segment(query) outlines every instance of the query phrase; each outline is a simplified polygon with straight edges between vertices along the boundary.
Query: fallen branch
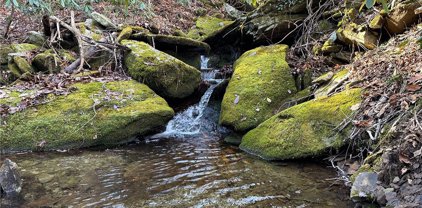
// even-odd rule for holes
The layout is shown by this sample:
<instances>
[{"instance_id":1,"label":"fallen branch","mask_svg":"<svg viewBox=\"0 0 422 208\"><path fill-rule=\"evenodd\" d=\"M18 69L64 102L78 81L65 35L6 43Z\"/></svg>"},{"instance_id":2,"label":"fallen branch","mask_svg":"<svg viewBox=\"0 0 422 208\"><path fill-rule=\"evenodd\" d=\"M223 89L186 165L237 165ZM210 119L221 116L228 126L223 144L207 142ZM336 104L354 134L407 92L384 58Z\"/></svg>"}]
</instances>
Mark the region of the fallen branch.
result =
<instances>
[{"instance_id":1,"label":"fallen branch","mask_svg":"<svg viewBox=\"0 0 422 208\"><path fill-rule=\"evenodd\" d=\"M69 25L58 18L54 16L50 16L49 19L57 23L58 23L73 33L78 43L79 50L80 54L80 57L75 61L63 70L67 73L73 73L76 69L76 71L80 71L83 69L84 61L84 51L83 44L80 31L76 28L74 20L74 13L75 12L71 11L71 22L72 26Z\"/></svg>"}]
</instances>

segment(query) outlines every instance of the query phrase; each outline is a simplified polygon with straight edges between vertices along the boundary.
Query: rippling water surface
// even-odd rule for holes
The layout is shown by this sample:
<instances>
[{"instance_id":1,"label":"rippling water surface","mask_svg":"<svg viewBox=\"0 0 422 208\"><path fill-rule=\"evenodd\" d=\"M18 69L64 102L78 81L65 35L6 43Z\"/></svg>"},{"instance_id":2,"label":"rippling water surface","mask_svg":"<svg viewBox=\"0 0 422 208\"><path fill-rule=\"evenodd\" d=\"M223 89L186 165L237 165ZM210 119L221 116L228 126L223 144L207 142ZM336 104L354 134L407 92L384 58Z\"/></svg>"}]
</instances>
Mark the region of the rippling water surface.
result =
<instances>
[{"instance_id":1,"label":"rippling water surface","mask_svg":"<svg viewBox=\"0 0 422 208\"><path fill-rule=\"evenodd\" d=\"M217 138L205 135L194 138L176 139L172 138L162 139L126 148L103 151L86 151L67 153L27 154L10 156L21 168L25 180L22 197L10 200L2 199L2 207L9 206L37 207L44 205L55 207L59 207L63 205L73 207L247 207L347 207L351 205L347 198L347 192L345 188L329 179L336 176L334 171L323 166L312 164L288 163L269 163L249 156L235 148L224 144Z\"/></svg>"}]
</instances>

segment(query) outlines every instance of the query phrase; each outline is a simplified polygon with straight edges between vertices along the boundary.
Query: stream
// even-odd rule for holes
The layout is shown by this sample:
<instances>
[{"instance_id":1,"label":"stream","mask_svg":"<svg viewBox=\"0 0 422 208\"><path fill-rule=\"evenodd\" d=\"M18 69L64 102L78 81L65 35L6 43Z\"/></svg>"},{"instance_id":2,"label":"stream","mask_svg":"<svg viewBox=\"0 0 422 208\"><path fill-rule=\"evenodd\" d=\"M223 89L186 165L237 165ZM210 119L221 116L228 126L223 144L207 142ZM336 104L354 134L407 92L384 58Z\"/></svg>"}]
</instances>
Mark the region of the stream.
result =
<instances>
[{"instance_id":1,"label":"stream","mask_svg":"<svg viewBox=\"0 0 422 208\"><path fill-rule=\"evenodd\" d=\"M164 132L148 137L137 144L98 151L93 149L44 153L24 153L5 156L18 164L24 180L23 189L19 197L11 198L0 198L0 207L143 207L353 207L348 198L348 190L341 181L336 180L337 176L335 170L320 164L299 161L293 162L267 162L244 153L236 147L223 143L223 136L228 134L228 130L218 125L219 103L210 99L214 89L223 81L215 78L215 70L207 67L207 57L202 57L201 67L203 78L211 85L198 103L177 114L168 124Z\"/></svg>"}]
</instances>

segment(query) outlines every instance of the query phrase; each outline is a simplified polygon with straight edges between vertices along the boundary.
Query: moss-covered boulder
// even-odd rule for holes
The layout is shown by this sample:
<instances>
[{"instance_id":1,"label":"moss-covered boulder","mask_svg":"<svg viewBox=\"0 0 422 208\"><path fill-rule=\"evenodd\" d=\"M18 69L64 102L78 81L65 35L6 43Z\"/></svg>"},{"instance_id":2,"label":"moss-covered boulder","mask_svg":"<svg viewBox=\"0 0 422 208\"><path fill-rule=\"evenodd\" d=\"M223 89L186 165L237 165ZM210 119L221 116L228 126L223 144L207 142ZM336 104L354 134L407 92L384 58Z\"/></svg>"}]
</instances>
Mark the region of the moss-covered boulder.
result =
<instances>
[{"instance_id":1,"label":"moss-covered boulder","mask_svg":"<svg viewBox=\"0 0 422 208\"><path fill-rule=\"evenodd\" d=\"M129 39L133 32L133 29L130 27L125 27L120 33L116 40L116 41L120 43L120 41L125 39Z\"/></svg>"},{"instance_id":2,"label":"moss-covered boulder","mask_svg":"<svg viewBox=\"0 0 422 208\"><path fill-rule=\"evenodd\" d=\"M335 128L352 113L351 107L361 102L361 89L353 89L342 92L330 97L325 97L303 103L285 110L267 120L254 129L250 131L242 138L241 149L248 152L269 160L278 160L293 159L317 156L329 149L337 149L344 145L344 140L348 135L346 130L340 132Z\"/></svg>"},{"instance_id":3,"label":"moss-covered boulder","mask_svg":"<svg viewBox=\"0 0 422 208\"><path fill-rule=\"evenodd\" d=\"M145 83L158 94L166 98L184 98L192 94L197 87L198 87L201 80L200 73L197 69L163 52L157 50L143 42L128 40L122 40L121 43L131 49L131 52L125 56L124 62L128 70L129 75L133 78L141 82Z\"/></svg>"},{"instance_id":4,"label":"moss-covered boulder","mask_svg":"<svg viewBox=\"0 0 422 208\"><path fill-rule=\"evenodd\" d=\"M27 43L23 43L21 44L12 44L11 47L14 53L25 53L29 52L34 51L40 48L39 46L33 44Z\"/></svg>"},{"instance_id":5,"label":"moss-covered boulder","mask_svg":"<svg viewBox=\"0 0 422 208\"><path fill-rule=\"evenodd\" d=\"M260 47L246 52L234 63L234 73L230 81L223 99L220 118L220 123L233 128L237 131L244 132L257 126L262 122L271 117L282 104L285 99L297 92L295 82L285 58L288 47L285 45L271 45L273 46Z\"/></svg>"},{"instance_id":6,"label":"moss-covered boulder","mask_svg":"<svg viewBox=\"0 0 422 208\"><path fill-rule=\"evenodd\" d=\"M51 50L47 50L42 53L36 55L32 60L32 64L34 68L35 71L54 73L60 72L63 68L63 67L72 62L76 60L72 53L69 52L65 50L59 50L58 54L55 53Z\"/></svg>"},{"instance_id":7,"label":"moss-covered boulder","mask_svg":"<svg viewBox=\"0 0 422 208\"><path fill-rule=\"evenodd\" d=\"M224 29L226 27L232 24L234 21L223 19L216 17L209 16L205 17L199 17L196 22L195 27L190 30L187 35L187 37L194 39L200 40L204 40Z\"/></svg>"},{"instance_id":8,"label":"moss-covered boulder","mask_svg":"<svg viewBox=\"0 0 422 208\"><path fill-rule=\"evenodd\" d=\"M106 83L97 82L82 84L74 84L76 90L67 96L50 96L46 98L47 104L29 108L21 112L8 116L0 127L0 136L1 140L0 151L15 150L31 150L39 148L48 150L60 148L78 148L96 145L110 145L120 143L128 140L135 136L147 134L166 124L172 117L174 113L165 101L146 86L135 81L118 81ZM10 96L5 102L16 102ZM15 91L9 94L17 96Z\"/></svg>"}]
</instances>

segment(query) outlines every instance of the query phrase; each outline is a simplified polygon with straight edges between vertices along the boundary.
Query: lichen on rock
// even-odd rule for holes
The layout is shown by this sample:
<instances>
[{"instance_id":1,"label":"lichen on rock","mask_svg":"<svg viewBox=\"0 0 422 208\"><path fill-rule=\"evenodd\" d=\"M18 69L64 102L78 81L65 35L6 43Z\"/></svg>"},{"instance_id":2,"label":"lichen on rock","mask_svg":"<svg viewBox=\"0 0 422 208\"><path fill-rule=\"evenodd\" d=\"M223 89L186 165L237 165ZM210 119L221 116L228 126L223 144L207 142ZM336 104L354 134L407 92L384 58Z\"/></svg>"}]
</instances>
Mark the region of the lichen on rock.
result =
<instances>
[{"instance_id":1,"label":"lichen on rock","mask_svg":"<svg viewBox=\"0 0 422 208\"><path fill-rule=\"evenodd\" d=\"M297 105L287 109L275 115L261 124L256 128L250 131L242 138L241 149L248 152L269 160L279 160L303 158L307 157L318 156L329 149L337 149L344 145L344 138L347 138L347 129L340 132L336 129L344 119L352 114L351 107L361 102L361 89L352 89L341 92L330 97L324 97Z\"/></svg>"},{"instance_id":2,"label":"lichen on rock","mask_svg":"<svg viewBox=\"0 0 422 208\"><path fill-rule=\"evenodd\" d=\"M164 125L174 115L174 111L169 107L166 101L157 95L145 85L132 81L117 81L105 83L97 82L82 84L84 83L75 84L76 91L66 96L48 96L45 104L29 108L17 113L8 116L5 121L0 127L0 132L2 140L0 151L15 150L23 150L75 148L87 147L95 145L114 145L129 140L135 136L144 135Z\"/></svg>"},{"instance_id":3,"label":"lichen on rock","mask_svg":"<svg viewBox=\"0 0 422 208\"><path fill-rule=\"evenodd\" d=\"M220 118L220 124L232 127L237 131L244 132L257 126L262 122L271 117L282 104L285 99L295 94L297 90L295 85L295 81L291 73L289 66L285 60L286 52L288 48L286 45L271 45L273 46L260 47L246 52L238 59L234 65L234 73L230 81L223 99Z\"/></svg>"},{"instance_id":4,"label":"lichen on rock","mask_svg":"<svg viewBox=\"0 0 422 208\"><path fill-rule=\"evenodd\" d=\"M201 79L199 71L193 67L163 52L157 50L151 46L143 42L128 40L122 40L121 43L131 49L131 52L125 56L124 62L128 70L129 75L133 78L141 82L145 83L158 94L166 98L184 98L192 94L199 85Z\"/></svg>"}]
</instances>

